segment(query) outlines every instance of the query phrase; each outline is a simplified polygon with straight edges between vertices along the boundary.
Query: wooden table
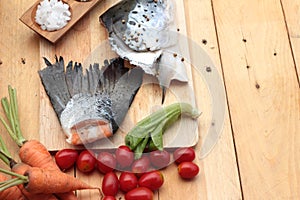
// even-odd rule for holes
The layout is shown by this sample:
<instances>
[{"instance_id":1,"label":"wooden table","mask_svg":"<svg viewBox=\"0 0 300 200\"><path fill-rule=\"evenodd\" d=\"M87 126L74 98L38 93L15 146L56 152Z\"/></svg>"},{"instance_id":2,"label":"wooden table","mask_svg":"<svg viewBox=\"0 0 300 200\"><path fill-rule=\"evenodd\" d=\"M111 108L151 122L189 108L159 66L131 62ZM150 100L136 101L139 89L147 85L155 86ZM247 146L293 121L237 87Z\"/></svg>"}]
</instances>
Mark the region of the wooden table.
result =
<instances>
[{"instance_id":1,"label":"wooden table","mask_svg":"<svg viewBox=\"0 0 300 200\"><path fill-rule=\"evenodd\" d=\"M155 199L165 200L170 199L252 199L300 199L300 94L299 85L300 63L300 0L245 0L241 1L231 0L224 1L214 0L185 0L186 19L188 36L206 51L217 67L224 83L227 103L224 127L218 143L210 154L203 159L196 160L202 171L194 181L183 181L177 176L176 166L172 165L163 171L166 183L155 195ZM98 17L102 13L116 1L112 0L105 0L99 4L81 20L54 46L36 34L19 21L19 18L36 0L16 0L8 2L0 1L0 96L7 96L7 85L10 84L18 90L20 116L23 132L26 137L39 139L40 99L40 80L37 73L41 66L41 56L46 55L47 51L54 52L58 55L65 55L66 60L82 61L107 35L103 27L99 26ZM194 75L194 85L198 103L205 114L208 108L203 107L201 98L202 92L201 77ZM92 174L87 176L76 172L78 177L94 185L100 185L103 176L96 171ZM98 199L95 192L86 191L78 193L80 199ZM9 139L1 125L1 134L10 146L12 152L17 153L17 146ZM206 114L199 121L199 132L206 128ZM201 148L198 144L196 150Z\"/></svg>"}]
</instances>

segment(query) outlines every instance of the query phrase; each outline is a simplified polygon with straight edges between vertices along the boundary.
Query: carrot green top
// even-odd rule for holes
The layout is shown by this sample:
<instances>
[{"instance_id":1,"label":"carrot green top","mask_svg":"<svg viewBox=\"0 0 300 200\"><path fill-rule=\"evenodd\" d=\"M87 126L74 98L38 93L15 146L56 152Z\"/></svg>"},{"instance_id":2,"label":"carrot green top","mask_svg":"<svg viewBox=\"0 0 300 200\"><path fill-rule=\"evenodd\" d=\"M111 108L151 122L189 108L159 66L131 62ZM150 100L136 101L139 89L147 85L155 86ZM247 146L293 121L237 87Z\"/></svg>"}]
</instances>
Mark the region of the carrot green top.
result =
<instances>
[{"instance_id":1,"label":"carrot green top","mask_svg":"<svg viewBox=\"0 0 300 200\"><path fill-rule=\"evenodd\" d=\"M6 117L8 121L8 124L4 119L4 118L0 116L0 120L10 135L13 140L17 143L17 145L21 147L26 140L23 136L21 131L20 126L18 111L17 96L16 89L14 89L10 86L8 86L9 99L6 97L2 98L1 101L2 107L4 111Z\"/></svg>"}]
</instances>

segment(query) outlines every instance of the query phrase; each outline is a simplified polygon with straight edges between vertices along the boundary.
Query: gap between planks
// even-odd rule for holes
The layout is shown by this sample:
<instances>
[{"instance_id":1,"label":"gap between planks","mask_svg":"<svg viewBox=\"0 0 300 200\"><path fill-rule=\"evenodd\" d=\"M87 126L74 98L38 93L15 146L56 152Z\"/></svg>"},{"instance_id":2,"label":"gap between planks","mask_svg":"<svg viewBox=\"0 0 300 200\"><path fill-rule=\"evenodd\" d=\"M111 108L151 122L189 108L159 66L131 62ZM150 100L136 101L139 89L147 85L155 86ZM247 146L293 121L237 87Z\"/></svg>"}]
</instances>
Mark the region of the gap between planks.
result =
<instances>
[{"instance_id":1,"label":"gap between planks","mask_svg":"<svg viewBox=\"0 0 300 200\"><path fill-rule=\"evenodd\" d=\"M234 130L232 124L232 120L231 113L229 105L228 94L226 84L226 79L224 73L222 58L218 33L218 28L217 26L215 13L213 0L209 0L211 1L211 6L213 17L213 21L215 29L216 35L216 39L218 48L218 52L219 56L220 64L222 75L222 77L224 81L224 86L226 98L228 115L229 119L231 132L233 141L234 150L237 168L238 176L239 180L239 184L241 193L241 198L244 199L243 188L242 182L240 169L239 162L238 152L237 152L235 135L234 134Z\"/></svg>"},{"instance_id":2,"label":"gap between planks","mask_svg":"<svg viewBox=\"0 0 300 200\"><path fill-rule=\"evenodd\" d=\"M292 57L294 63L295 73L298 83L298 84L300 88L300 80L299 75L300 77L300 71L297 70L297 67L298 65L296 61L295 52L294 53L292 42L290 33L291 33L289 29L287 18L287 17L284 7L282 0L280 0L280 3L284 19L285 25L287 31L287 35L291 51ZM300 63L299 64L300 66Z\"/></svg>"}]
</instances>

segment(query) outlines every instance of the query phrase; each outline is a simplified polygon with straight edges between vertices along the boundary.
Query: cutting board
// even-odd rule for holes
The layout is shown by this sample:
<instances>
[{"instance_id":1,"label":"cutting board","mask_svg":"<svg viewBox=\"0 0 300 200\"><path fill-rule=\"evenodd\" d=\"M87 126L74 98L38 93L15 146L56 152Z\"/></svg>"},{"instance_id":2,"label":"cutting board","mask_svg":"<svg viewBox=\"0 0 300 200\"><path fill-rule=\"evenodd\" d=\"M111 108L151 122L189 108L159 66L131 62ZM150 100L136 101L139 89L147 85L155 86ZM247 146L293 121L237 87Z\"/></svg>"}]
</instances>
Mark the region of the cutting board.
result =
<instances>
[{"instance_id":1,"label":"cutting board","mask_svg":"<svg viewBox=\"0 0 300 200\"><path fill-rule=\"evenodd\" d=\"M186 83L176 81L172 81L171 85L166 94L165 104L161 105L162 91L154 77L146 75L144 77L143 84L136 96L125 118L118 131L110 139L102 139L88 148L105 149L113 149L124 143L124 138L129 130L134 127L136 123L156 110L164 106L177 102L187 102L195 107L195 101L191 66L188 62L188 40L181 37L179 43L180 51L184 52L186 69L189 81ZM80 149L86 147L80 146L73 146L68 144L57 117L54 111L47 95L41 83L40 86L40 140L50 151L54 151L65 148L73 148ZM167 148L173 148L187 146L194 146L198 141L199 137L197 120L183 117L165 131L164 136L164 146ZM100 63L104 61L102 60L117 56L111 49L107 41L107 35L97 44L93 43L94 34L93 30L97 31L102 30L99 32L106 34L104 27L100 23L96 24L95 19L83 19L83 24L88 24L87 26L92 30L88 32L90 39L90 53L85 46L82 50L78 44L79 38L75 44L72 44L77 51L88 52L86 57L83 63L93 63L93 55L98 55L96 60ZM186 35L186 26L183 0L176 0L175 3L177 31L182 35ZM56 53L62 56L73 59L70 51L60 52L56 52L56 47L42 40L40 52L42 56L53 58ZM99 16L107 9L117 2L115 1L104 4L99 3L97 10L101 10ZM75 37L76 31L64 37ZM46 66L41 60L41 69ZM86 40L86 34L82 36L82 40ZM101 54L96 51L102 50ZM102 49L106 49L105 53ZM57 45L64 45L62 43ZM69 42L67 45L70 46Z\"/></svg>"}]
</instances>

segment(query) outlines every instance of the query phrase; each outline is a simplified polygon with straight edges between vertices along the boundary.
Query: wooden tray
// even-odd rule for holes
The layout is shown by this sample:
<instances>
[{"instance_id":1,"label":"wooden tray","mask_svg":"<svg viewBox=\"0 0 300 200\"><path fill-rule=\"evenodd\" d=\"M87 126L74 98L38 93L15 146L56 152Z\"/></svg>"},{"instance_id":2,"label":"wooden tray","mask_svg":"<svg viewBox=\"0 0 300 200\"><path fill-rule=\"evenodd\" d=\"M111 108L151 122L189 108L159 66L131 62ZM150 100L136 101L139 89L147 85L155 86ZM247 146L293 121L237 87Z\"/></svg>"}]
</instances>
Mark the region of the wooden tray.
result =
<instances>
[{"instance_id":1,"label":"wooden tray","mask_svg":"<svg viewBox=\"0 0 300 200\"><path fill-rule=\"evenodd\" d=\"M37 33L51 42L54 43L62 37L76 22L80 19L91 9L101 0L91 0L87 2L80 2L73 0L65 0L62 2L68 3L70 7L71 15L71 19L66 26L59 30L55 31L46 31L41 29L39 25L35 22L35 15L38 4L42 1L39 0L20 17L20 21L21 21L27 26L33 30Z\"/></svg>"}]
</instances>

